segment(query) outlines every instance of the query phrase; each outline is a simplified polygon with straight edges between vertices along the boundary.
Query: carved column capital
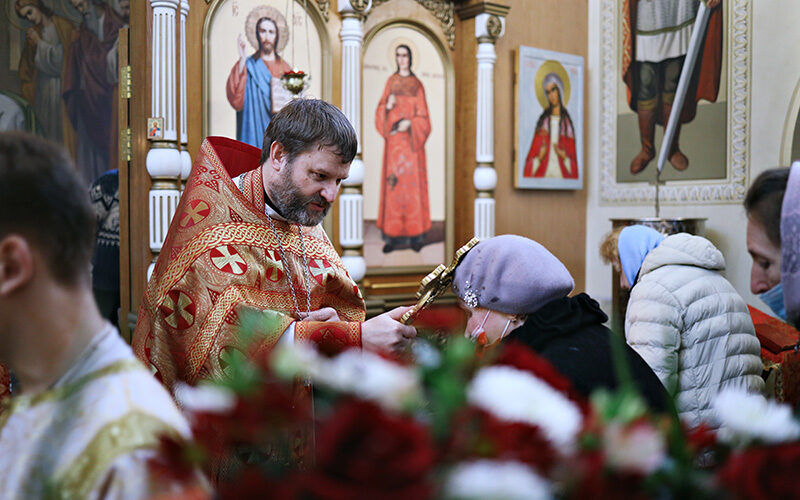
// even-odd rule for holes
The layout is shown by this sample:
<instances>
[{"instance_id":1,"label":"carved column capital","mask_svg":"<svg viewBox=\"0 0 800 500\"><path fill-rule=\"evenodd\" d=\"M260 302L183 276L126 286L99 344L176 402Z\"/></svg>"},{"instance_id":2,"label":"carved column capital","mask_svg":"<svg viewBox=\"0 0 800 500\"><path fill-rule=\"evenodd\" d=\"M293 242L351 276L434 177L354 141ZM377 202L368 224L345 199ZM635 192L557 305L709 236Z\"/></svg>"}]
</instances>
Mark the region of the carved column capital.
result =
<instances>
[{"instance_id":1,"label":"carved column capital","mask_svg":"<svg viewBox=\"0 0 800 500\"><path fill-rule=\"evenodd\" d=\"M505 17L494 14L486 13L482 13L476 16L475 29L475 34L479 43L490 43L494 44L504 33L505 27Z\"/></svg>"},{"instance_id":2,"label":"carved column capital","mask_svg":"<svg viewBox=\"0 0 800 500\"><path fill-rule=\"evenodd\" d=\"M338 11L343 18L353 17L358 18L363 18L372 6L372 0L338 0Z\"/></svg>"}]
</instances>

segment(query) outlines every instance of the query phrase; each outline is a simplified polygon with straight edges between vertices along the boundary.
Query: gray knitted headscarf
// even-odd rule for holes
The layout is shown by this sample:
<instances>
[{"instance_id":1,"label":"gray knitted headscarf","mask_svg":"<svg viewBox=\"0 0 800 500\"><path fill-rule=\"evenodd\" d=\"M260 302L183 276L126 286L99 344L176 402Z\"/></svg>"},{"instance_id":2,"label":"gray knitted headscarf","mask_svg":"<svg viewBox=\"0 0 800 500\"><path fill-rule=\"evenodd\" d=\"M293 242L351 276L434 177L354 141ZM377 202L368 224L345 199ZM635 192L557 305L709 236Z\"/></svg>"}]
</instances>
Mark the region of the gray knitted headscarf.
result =
<instances>
[{"instance_id":1,"label":"gray knitted headscarf","mask_svg":"<svg viewBox=\"0 0 800 500\"><path fill-rule=\"evenodd\" d=\"M513 235L502 235L482 241L470 251L456 269L453 285L454 292L470 307L480 307L508 314L531 314L550 301L567 296L574 286L574 282L568 270L555 256L539 243L524 237Z\"/></svg>"},{"instance_id":2,"label":"gray knitted headscarf","mask_svg":"<svg viewBox=\"0 0 800 500\"><path fill-rule=\"evenodd\" d=\"M782 204L780 227L781 233L781 279L787 316L787 320L796 327L800 326L800 161L795 161L791 168Z\"/></svg>"}]
</instances>

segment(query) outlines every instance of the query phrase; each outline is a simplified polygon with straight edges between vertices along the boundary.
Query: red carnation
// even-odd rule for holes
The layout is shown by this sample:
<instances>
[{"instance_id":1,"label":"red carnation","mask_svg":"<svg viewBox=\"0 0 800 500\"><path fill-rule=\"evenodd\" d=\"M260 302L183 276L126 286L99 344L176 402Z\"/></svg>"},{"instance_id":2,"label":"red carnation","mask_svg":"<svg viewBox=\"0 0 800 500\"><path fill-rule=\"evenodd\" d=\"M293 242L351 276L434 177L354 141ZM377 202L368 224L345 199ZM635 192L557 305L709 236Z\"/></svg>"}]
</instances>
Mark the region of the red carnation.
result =
<instances>
[{"instance_id":1,"label":"red carnation","mask_svg":"<svg viewBox=\"0 0 800 500\"><path fill-rule=\"evenodd\" d=\"M274 439L276 435L281 435L292 429L310 423L311 414L308 397L299 397L282 384L271 381L263 383L257 393L247 396L238 396L234 407L229 413L202 412L193 414L193 433L197 442L203 445L213 457L218 458L230 453L235 447L242 445L258 445L268 443Z\"/></svg>"},{"instance_id":2,"label":"red carnation","mask_svg":"<svg viewBox=\"0 0 800 500\"><path fill-rule=\"evenodd\" d=\"M374 404L356 400L343 403L320 427L316 436L316 462L311 470L294 481L305 495L320 499L422 499L430 497L432 491L428 478L434 463L434 450L428 432L411 418L387 414Z\"/></svg>"},{"instance_id":3,"label":"red carnation","mask_svg":"<svg viewBox=\"0 0 800 500\"><path fill-rule=\"evenodd\" d=\"M687 439L689 445L695 454L708 450L715 446L717 442L716 435L716 431L703 422L700 426L691 429L685 432Z\"/></svg>"},{"instance_id":4,"label":"red carnation","mask_svg":"<svg viewBox=\"0 0 800 500\"><path fill-rule=\"evenodd\" d=\"M618 499L644 500L648 498L643 487L644 476L638 473L618 471L611 471L606 468L606 463L602 451L587 451L576 457L571 471L573 478L567 488L566 498L573 499L613 500Z\"/></svg>"},{"instance_id":5,"label":"red carnation","mask_svg":"<svg viewBox=\"0 0 800 500\"><path fill-rule=\"evenodd\" d=\"M781 445L754 447L731 455L718 473L718 481L733 494L735 498L754 500L769 500L781 498L800 498L800 483L795 476L800 468L800 442Z\"/></svg>"},{"instance_id":6,"label":"red carnation","mask_svg":"<svg viewBox=\"0 0 800 500\"><path fill-rule=\"evenodd\" d=\"M447 445L445 454L447 460L456 462L478 458L521 461L531 466L544 475L548 475L556 463L557 453L550 442L543 434L539 427L523 423L501 421L485 411L470 407L454 419L450 440Z\"/></svg>"}]
</instances>

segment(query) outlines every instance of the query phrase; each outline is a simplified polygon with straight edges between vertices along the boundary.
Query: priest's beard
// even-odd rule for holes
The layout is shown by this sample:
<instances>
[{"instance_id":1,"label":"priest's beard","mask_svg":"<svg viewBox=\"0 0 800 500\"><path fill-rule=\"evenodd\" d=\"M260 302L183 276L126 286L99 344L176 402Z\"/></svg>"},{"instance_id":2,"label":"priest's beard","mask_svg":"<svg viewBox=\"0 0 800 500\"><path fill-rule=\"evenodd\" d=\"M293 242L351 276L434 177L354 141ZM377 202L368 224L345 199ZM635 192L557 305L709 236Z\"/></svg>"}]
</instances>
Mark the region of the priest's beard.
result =
<instances>
[{"instance_id":1,"label":"priest's beard","mask_svg":"<svg viewBox=\"0 0 800 500\"><path fill-rule=\"evenodd\" d=\"M283 171L276 182L268 192L270 199L281 215L288 220L306 226L315 226L320 224L330 209L331 204L318 193L308 196L301 193L299 188L291 180L292 166ZM312 202L326 208L321 212L310 212L308 206Z\"/></svg>"}]
</instances>

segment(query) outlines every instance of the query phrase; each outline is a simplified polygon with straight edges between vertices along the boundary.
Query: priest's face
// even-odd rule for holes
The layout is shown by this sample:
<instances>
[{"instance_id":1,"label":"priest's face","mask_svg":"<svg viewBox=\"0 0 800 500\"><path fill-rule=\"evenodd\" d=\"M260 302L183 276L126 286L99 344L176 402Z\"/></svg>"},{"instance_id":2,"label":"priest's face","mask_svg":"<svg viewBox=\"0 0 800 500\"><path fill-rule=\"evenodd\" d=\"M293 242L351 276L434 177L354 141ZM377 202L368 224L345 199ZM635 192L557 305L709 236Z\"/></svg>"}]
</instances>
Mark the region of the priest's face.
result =
<instances>
[{"instance_id":1,"label":"priest's face","mask_svg":"<svg viewBox=\"0 0 800 500\"><path fill-rule=\"evenodd\" d=\"M350 164L341 162L341 159L332 148L325 147L321 148L314 147L301 153L281 168L277 179L269 189L269 197L284 217L293 222L308 226L314 226L321 223L336 198L342 181L348 177Z\"/></svg>"}]
</instances>

